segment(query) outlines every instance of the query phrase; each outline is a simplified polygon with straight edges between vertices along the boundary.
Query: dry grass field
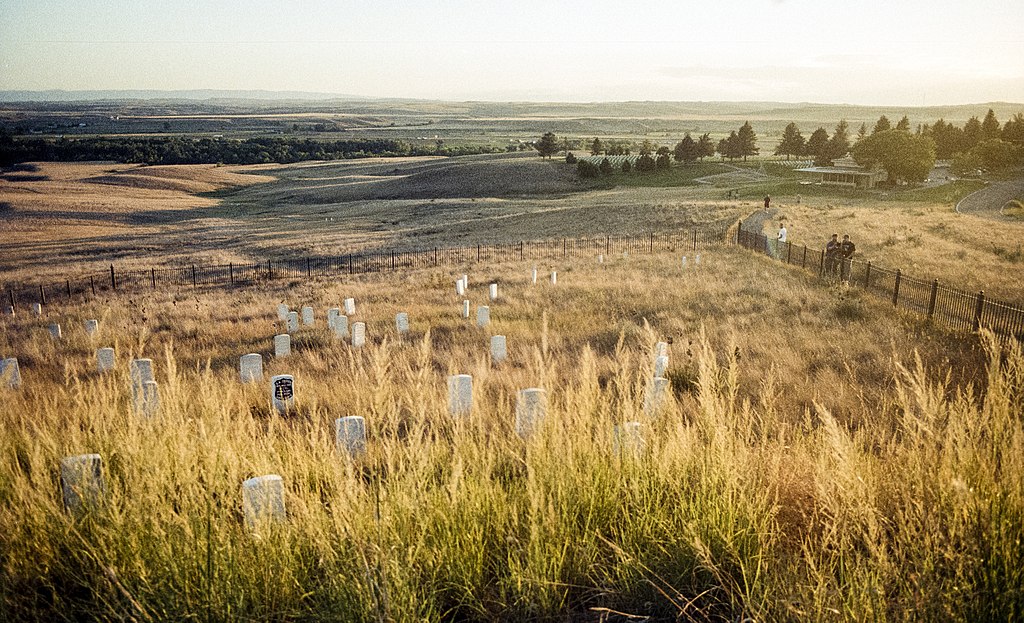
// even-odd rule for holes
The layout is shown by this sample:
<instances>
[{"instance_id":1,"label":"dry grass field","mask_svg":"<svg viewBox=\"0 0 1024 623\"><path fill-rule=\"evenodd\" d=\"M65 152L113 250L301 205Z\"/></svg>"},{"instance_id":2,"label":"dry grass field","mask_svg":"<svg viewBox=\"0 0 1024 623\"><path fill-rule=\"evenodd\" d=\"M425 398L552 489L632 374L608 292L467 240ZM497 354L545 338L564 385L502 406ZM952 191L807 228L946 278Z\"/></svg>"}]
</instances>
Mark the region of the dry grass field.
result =
<instances>
[{"instance_id":1,"label":"dry grass field","mask_svg":"<svg viewBox=\"0 0 1024 623\"><path fill-rule=\"evenodd\" d=\"M25 385L19 390L0 390L5 405L0 419L0 600L11 619L190 620L772 620L1014 620L1024 615L1024 429L1020 417L1024 361L1018 345L1000 345L981 336L943 334L852 290L830 289L770 260L724 245L683 270L677 253L541 262L540 283L531 286L529 264L474 265L468 269L472 306L487 304L486 283L500 284L490 326L481 329L461 317L455 270L432 270L224 291L161 292L103 300L4 321L0 354L19 357ZM101 453L106 490L84 517L63 511L57 482L61 456ZM287 520L242 523L241 481L270 472L284 478ZM272 414L267 383L238 383L238 356L262 352L267 374L294 373L298 405L288 418ZM127 362L138 355L153 358L162 406L152 419L133 414ZM270 358L278 303L315 306L318 325L295 332L291 358ZM334 338L324 325L325 309L353 296L370 341L362 350ZM515 393L526 386L548 390L549 412L535 435L522 440L512 429ZM644 413L655 341L670 339L669 397L658 411ZM368 453L354 460L334 448L333 419L352 414L367 418ZM457 372L474 375L473 412L457 419L448 414L445 378ZM632 451L617 451L613 426L640 421L644 444ZM115 346L118 369L104 376L94 371L94 348ZM487 354L494 333L508 336L509 361L496 365ZM400 338L393 326L396 311L409 312L412 333ZM57 320L66 328L64 341L52 341L45 326ZM90 339L80 327L85 318L100 318L100 331ZM546 281L549 269L559 270L558 286Z\"/></svg>"}]
</instances>

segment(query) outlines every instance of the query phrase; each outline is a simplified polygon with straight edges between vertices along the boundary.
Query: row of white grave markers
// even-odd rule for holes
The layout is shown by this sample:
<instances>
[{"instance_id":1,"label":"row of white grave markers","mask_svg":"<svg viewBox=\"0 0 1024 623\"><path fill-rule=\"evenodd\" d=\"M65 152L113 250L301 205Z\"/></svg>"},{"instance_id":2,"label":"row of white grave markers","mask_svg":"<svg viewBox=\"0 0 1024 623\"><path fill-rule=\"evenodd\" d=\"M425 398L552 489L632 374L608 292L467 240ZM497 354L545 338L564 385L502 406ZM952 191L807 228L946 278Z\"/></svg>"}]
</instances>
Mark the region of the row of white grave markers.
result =
<instances>
[{"instance_id":1,"label":"row of white grave markers","mask_svg":"<svg viewBox=\"0 0 1024 623\"><path fill-rule=\"evenodd\" d=\"M694 264L699 266L701 263L701 255L697 254L694 258ZM681 264L684 269L687 267L687 256L682 256L682 260Z\"/></svg>"}]
</instances>

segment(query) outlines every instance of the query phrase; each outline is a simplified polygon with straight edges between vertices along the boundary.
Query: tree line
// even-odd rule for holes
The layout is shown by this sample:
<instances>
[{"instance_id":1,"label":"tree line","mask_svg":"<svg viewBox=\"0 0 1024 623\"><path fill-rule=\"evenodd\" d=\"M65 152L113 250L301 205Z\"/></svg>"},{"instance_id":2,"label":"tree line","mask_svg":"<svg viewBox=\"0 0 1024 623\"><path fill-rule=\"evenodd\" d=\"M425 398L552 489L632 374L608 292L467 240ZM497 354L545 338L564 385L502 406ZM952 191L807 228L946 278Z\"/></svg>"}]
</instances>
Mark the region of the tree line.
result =
<instances>
[{"instance_id":1,"label":"tree line","mask_svg":"<svg viewBox=\"0 0 1024 623\"><path fill-rule=\"evenodd\" d=\"M487 145L447 145L440 141L426 145L414 145L399 140L369 138L365 139L325 140L271 137L240 139L229 139L202 137L106 137L92 138L28 139L16 138L0 129L0 164L5 166L20 162L39 161L91 161L102 160L129 163L160 164L234 164L289 163L311 160L328 160L388 156L444 155L449 156L497 152L499 148Z\"/></svg>"}]
</instances>

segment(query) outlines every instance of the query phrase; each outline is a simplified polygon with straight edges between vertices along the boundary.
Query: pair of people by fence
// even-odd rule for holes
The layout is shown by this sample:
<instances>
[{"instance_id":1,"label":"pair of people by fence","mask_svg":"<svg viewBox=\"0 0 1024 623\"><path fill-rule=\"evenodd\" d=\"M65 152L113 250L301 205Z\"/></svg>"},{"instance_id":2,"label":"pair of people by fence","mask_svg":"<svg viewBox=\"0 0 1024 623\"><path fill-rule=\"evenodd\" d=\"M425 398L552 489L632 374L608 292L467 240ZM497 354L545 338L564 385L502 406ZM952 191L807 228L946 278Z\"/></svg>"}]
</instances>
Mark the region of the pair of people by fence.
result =
<instances>
[{"instance_id":1,"label":"pair of people by fence","mask_svg":"<svg viewBox=\"0 0 1024 623\"><path fill-rule=\"evenodd\" d=\"M825 252L825 268L826 274L833 276L838 275L841 281L848 282L850 277L852 266L852 258L856 250L856 246L853 242L848 234L844 234L842 241L839 240L837 233L834 233L826 245Z\"/></svg>"}]
</instances>

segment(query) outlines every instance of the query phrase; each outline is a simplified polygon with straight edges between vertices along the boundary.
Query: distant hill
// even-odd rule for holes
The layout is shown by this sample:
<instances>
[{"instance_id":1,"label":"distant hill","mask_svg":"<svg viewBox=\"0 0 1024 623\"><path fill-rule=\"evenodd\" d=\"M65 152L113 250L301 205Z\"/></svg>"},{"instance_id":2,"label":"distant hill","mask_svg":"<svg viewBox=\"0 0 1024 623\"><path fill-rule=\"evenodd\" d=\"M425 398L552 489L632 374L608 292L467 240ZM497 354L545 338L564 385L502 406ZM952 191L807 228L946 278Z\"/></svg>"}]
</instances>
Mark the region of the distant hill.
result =
<instances>
[{"instance_id":1,"label":"distant hill","mask_svg":"<svg viewBox=\"0 0 1024 623\"><path fill-rule=\"evenodd\" d=\"M350 100L368 99L359 96L314 92L296 91L240 90L200 89L196 90L89 90L79 91L57 90L33 91L22 90L16 91L0 91L0 102L75 102L133 100L186 100L197 101L220 100L247 101L318 101L335 99Z\"/></svg>"}]
</instances>

